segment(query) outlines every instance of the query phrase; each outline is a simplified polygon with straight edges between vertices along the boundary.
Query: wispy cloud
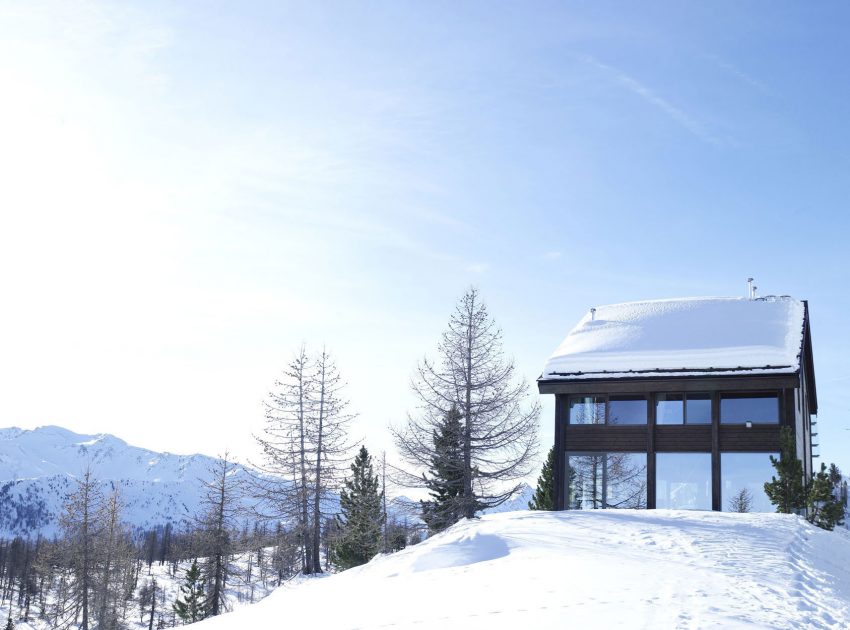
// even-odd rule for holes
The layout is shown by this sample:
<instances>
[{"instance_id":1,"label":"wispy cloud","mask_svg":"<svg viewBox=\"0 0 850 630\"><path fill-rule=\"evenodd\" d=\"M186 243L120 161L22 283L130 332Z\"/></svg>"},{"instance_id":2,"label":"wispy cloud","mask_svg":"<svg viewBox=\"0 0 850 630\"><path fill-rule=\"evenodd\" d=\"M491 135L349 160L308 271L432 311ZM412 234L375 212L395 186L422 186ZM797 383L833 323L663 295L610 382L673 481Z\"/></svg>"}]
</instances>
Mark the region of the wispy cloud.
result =
<instances>
[{"instance_id":1,"label":"wispy cloud","mask_svg":"<svg viewBox=\"0 0 850 630\"><path fill-rule=\"evenodd\" d=\"M722 69L733 75L741 81L762 92L767 93L769 90L767 85L763 82L742 70L737 66L713 54L704 55L704 57Z\"/></svg>"},{"instance_id":2,"label":"wispy cloud","mask_svg":"<svg viewBox=\"0 0 850 630\"><path fill-rule=\"evenodd\" d=\"M552 261L560 259L562 256L562 252L558 251L549 251L544 253L542 257L546 260Z\"/></svg>"},{"instance_id":3,"label":"wispy cloud","mask_svg":"<svg viewBox=\"0 0 850 630\"><path fill-rule=\"evenodd\" d=\"M724 143L714 135L707 130L704 124L655 92L649 87L615 67L601 62L593 57L585 55L581 58L587 63L609 74L621 85L667 115L671 119L701 140L712 145L720 145Z\"/></svg>"}]
</instances>

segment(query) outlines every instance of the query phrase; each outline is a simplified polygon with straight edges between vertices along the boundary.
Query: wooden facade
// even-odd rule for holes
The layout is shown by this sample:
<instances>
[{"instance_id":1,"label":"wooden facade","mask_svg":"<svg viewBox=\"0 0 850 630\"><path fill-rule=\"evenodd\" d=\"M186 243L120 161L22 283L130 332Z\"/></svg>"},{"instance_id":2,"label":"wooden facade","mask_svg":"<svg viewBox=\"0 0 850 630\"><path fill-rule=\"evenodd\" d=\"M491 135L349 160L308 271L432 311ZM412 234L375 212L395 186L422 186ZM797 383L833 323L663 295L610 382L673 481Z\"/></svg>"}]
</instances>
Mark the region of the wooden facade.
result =
<instances>
[{"instance_id":1,"label":"wooden facade","mask_svg":"<svg viewBox=\"0 0 850 630\"><path fill-rule=\"evenodd\" d=\"M721 511L721 453L778 453L780 446L780 429L787 426L794 431L798 457L802 460L807 478L813 473L811 416L818 413L807 305L806 306L799 370L795 373L750 373L727 375L714 373L655 376L622 376L614 378L574 378L542 379L538 381L539 393L555 395L555 460L556 509L567 509L566 485L567 453L646 453L646 508L656 508L656 458L659 453L703 453L711 455L711 509ZM571 398L587 396L602 401L612 394L646 398L647 403L646 424L569 424L569 402ZM776 395L779 409L778 423L722 424L720 414L720 399L727 394ZM687 392L711 395L711 422L704 424L656 424L656 401L658 396Z\"/></svg>"}]
</instances>

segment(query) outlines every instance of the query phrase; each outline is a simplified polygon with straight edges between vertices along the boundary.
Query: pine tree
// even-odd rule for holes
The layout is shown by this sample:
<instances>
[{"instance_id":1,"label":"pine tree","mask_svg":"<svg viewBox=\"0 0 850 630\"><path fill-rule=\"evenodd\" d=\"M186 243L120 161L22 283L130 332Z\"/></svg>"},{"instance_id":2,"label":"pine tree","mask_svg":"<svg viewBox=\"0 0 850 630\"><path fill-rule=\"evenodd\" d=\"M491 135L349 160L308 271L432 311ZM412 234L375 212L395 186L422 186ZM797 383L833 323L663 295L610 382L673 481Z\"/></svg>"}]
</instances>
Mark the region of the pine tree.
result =
<instances>
[{"instance_id":1,"label":"pine tree","mask_svg":"<svg viewBox=\"0 0 850 630\"><path fill-rule=\"evenodd\" d=\"M555 448L553 445L548 454L547 459L543 466L541 473L538 479L537 487L532 499L528 504L529 510L538 510L551 511L555 510L555 490L554 477L555 455Z\"/></svg>"},{"instance_id":2,"label":"pine tree","mask_svg":"<svg viewBox=\"0 0 850 630\"><path fill-rule=\"evenodd\" d=\"M770 460L779 476L773 476L770 482L764 483L764 489L772 504L776 506L776 513L793 513L798 512L806 506L806 491L802 463L797 457L794 435L790 427L782 427L780 435L780 458L777 459L771 455Z\"/></svg>"},{"instance_id":3,"label":"pine tree","mask_svg":"<svg viewBox=\"0 0 850 630\"><path fill-rule=\"evenodd\" d=\"M429 470L429 476L423 475L424 484L428 488L431 499L426 501L420 501L423 520L432 534L442 531L460 520L463 516L464 503L463 498L464 485L463 480L463 431L459 410L453 406L445 416L442 425L433 431L433 453Z\"/></svg>"},{"instance_id":4,"label":"pine tree","mask_svg":"<svg viewBox=\"0 0 850 630\"><path fill-rule=\"evenodd\" d=\"M821 463L821 469L815 476L810 486L806 501L808 510L807 521L827 530L833 530L836 525L842 524L844 512L843 507L834 495L834 487L825 463Z\"/></svg>"},{"instance_id":5,"label":"pine tree","mask_svg":"<svg viewBox=\"0 0 850 630\"><path fill-rule=\"evenodd\" d=\"M382 504L382 495L378 476L374 474L371 458L365 446L361 446L360 450L351 466L352 476L345 481L345 487L340 494L341 515L336 516L341 528L338 541L333 548L333 558L340 568L347 569L364 564L373 558L380 550L381 528L383 523Z\"/></svg>"},{"instance_id":6,"label":"pine tree","mask_svg":"<svg viewBox=\"0 0 850 630\"><path fill-rule=\"evenodd\" d=\"M173 610L184 623L193 623L204 618L206 609L205 592L201 571L196 561L193 561L191 567L187 570L184 584L180 586L180 593L173 606Z\"/></svg>"}]
</instances>

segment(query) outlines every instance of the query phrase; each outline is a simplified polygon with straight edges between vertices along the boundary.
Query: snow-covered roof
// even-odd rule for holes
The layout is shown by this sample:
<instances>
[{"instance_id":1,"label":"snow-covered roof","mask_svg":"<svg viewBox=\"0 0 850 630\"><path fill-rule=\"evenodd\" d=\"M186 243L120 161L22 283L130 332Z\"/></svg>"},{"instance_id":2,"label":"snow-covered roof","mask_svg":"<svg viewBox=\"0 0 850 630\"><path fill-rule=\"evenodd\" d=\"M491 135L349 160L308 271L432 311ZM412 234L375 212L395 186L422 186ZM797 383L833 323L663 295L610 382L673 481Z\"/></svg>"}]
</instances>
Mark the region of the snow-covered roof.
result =
<instances>
[{"instance_id":1,"label":"snow-covered roof","mask_svg":"<svg viewBox=\"0 0 850 630\"><path fill-rule=\"evenodd\" d=\"M754 299L728 297L681 298L635 302L596 307L595 314L588 313L570 332L546 363L540 380L666 376L721 372L725 374L756 374L793 373L799 370L804 331L805 306L803 302L786 296Z\"/></svg>"}]
</instances>

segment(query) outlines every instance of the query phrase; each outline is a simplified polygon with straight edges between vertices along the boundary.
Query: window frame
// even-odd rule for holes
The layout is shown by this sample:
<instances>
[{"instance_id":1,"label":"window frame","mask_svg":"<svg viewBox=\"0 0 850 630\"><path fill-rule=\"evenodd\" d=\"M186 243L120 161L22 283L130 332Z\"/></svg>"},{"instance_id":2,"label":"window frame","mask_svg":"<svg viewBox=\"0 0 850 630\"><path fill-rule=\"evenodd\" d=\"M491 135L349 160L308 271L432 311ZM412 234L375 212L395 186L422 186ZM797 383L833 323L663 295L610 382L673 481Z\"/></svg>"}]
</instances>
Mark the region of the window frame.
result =
<instances>
[{"instance_id":1,"label":"window frame","mask_svg":"<svg viewBox=\"0 0 850 630\"><path fill-rule=\"evenodd\" d=\"M752 391L717 391L717 401L718 407L717 412L718 422L720 426L745 426L749 423L753 426L764 426L769 427L782 426L783 407L781 391L777 390L756 390ZM749 420L736 421L732 422L723 420L723 398L730 399L763 398L770 397L776 399L776 421L766 422L761 422Z\"/></svg>"},{"instance_id":2,"label":"window frame","mask_svg":"<svg viewBox=\"0 0 850 630\"><path fill-rule=\"evenodd\" d=\"M655 426L709 426L712 424L713 410L713 394L711 391L691 392L655 392L653 396L655 407ZM659 396L680 396L682 404L682 421L674 423L658 423L658 410ZM690 397L696 397L698 396L705 398L692 398L698 400L707 400L709 403L709 420L706 422L688 422L688 401Z\"/></svg>"},{"instance_id":3,"label":"window frame","mask_svg":"<svg viewBox=\"0 0 850 630\"><path fill-rule=\"evenodd\" d=\"M649 458L650 454L646 451L616 451L606 450L600 451L584 450L564 451L564 475L563 488L565 500L565 511L582 511L628 509L648 509L649 488L651 483ZM570 494L571 487L569 477L570 457L602 457L607 467L607 458L617 455L638 456L643 456L643 492L642 496L644 508L626 508L614 506L608 506L608 493L610 486L606 478L605 472L599 480L601 487L600 499L603 507L595 508L576 508L570 507Z\"/></svg>"},{"instance_id":4,"label":"window frame","mask_svg":"<svg viewBox=\"0 0 850 630\"><path fill-rule=\"evenodd\" d=\"M650 412L651 394L645 394L617 393L611 394L572 394L567 396L566 413L566 424L570 426L649 426L650 422ZM617 398L630 398L644 400L646 404L645 414L645 422L641 423L615 424L609 424L610 412L610 400L612 397ZM600 399L604 401L604 422L595 424L591 423L571 423L571 409L573 400L582 400L587 398Z\"/></svg>"}]
</instances>

